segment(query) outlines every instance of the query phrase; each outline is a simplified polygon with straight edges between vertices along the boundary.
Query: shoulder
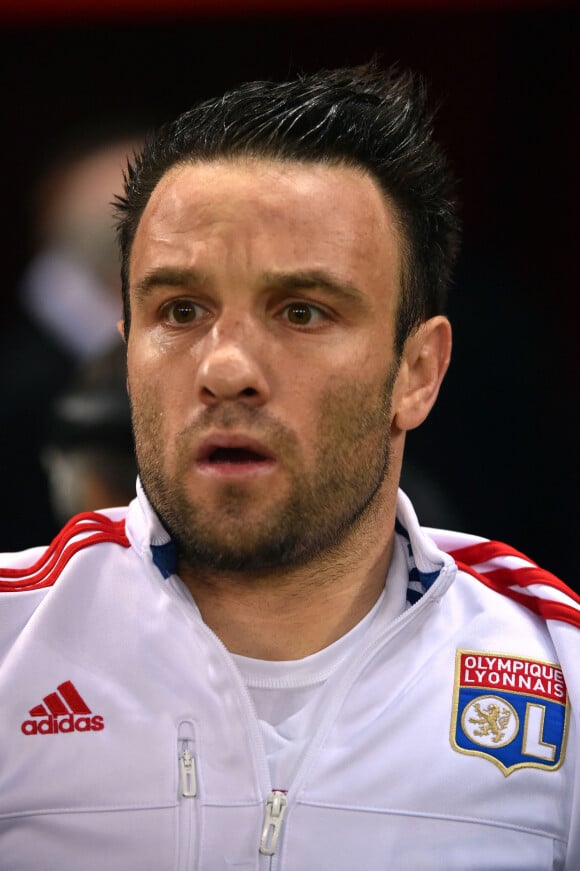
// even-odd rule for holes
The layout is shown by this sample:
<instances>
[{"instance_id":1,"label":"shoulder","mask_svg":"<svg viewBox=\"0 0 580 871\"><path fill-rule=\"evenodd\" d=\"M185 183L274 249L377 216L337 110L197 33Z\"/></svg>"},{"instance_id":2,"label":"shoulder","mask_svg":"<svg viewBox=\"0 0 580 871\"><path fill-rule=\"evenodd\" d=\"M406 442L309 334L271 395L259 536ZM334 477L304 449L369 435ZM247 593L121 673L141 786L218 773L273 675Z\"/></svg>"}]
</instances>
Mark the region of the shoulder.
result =
<instances>
[{"instance_id":1,"label":"shoulder","mask_svg":"<svg viewBox=\"0 0 580 871\"><path fill-rule=\"evenodd\" d=\"M537 565L533 560L505 543L439 530L425 530L431 539L454 560L458 568L455 590L455 605L463 602L464 633L470 642L482 634L489 646L500 642L526 659L556 662L565 676L576 717L580 717L580 673L577 665L580 655L580 596L553 574Z\"/></svg>"},{"instance_id":2,"label":"shoulder","mask_svg":"<svg viewBox=\"0 0 580 871\"><path fill-rule=\"evenodd\" d=\"M48 547L37 547L17 553L0 555L0 657L0 662L19 638L37 634L40 620L58 630L60 615L67 619L73 607L86 607L95 587L90 580L101 576L104 567L119 559L118 553L127 553L129 542L125 533L125 522L121 512L85 513L70 520Z\"/></svg>"},{"instance_id":3,"label":"shoulder","mask_svg":"<svg viewBox=\"0 0 580 871\"><path fill-rule=\"evenodd\" d=\"M36 547L17 553L0 555L0 593L12 593L44 589L49 588L56 584L75 556L80 553L93 553L103 544L115 545L126 549L130 545L125 530L125 509L112 509L107 511L84 513L72 518L47 547Z\"/></svg>"},{"instance_id":4,"label":"shoulder","mask_svg":"<svg viewBox=\"0 0 580 871\"><path fill-rule=\"evenodd\" d=\"M558 621L576 629L580 628L580 596L552 573L544 569L526 555L505 543L461 532L420 526L410 500L399 490L396 521L404 527L412 545L415 561L443 566L456 565L459 584L452 584L456 594L461 590L466 597L484 599L489 604L493 602L498 608L506 608L510 614L521 612L530 616L534 615L544 621ZM518 606L515 612L509 605Z\"/></svg>"},{"instance_id":5,"label":"shoulder","mask_svg":"<svg viewBox=\"0 0 580 871\"><path fill-rule=\"evenodd\" d=\"M483 539L472 536L454 534L430 530L431 536L454 560L459 570L482 585L504 597L519 604L545 621L552 620L563 622L580 629L580 596L556 576L541 567L531 559L511 546L502 542Z\"/></svg>"}]
</instances>

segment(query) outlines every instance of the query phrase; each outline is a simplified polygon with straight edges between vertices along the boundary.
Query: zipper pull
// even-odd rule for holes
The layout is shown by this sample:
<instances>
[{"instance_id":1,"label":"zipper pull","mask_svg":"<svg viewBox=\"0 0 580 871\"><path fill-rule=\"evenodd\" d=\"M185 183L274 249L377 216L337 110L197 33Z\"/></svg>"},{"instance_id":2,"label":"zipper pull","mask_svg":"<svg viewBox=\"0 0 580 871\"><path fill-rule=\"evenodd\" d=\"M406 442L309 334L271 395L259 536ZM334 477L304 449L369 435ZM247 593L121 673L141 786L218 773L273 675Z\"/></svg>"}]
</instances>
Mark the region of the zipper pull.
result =
<instances>
[{"instance_id":1,"label":"zipper pull","mask_svg":"<svg viewBox=\"0 0 580 871\"><path fill-rule=\"evenodd\" d=\"M259 852L264 855L271 856L275 854L279 838L282 823L288 804L286 796L286 790L273 789L266 799L266 809L264 825L261 838Z\"/></svg>"},{"instance_id":2,"label":"zipper pull","mask_svg":"<svg viewBox=\"0 0 580 871\"><path fill-rule=\"evenodd\" d=\"M182 796L187 797L195 797L197 793L197 788L195 764L195 759L190 750L186 748L180 755L180 766L181 778Z\"/></svg>"}]
</instances>

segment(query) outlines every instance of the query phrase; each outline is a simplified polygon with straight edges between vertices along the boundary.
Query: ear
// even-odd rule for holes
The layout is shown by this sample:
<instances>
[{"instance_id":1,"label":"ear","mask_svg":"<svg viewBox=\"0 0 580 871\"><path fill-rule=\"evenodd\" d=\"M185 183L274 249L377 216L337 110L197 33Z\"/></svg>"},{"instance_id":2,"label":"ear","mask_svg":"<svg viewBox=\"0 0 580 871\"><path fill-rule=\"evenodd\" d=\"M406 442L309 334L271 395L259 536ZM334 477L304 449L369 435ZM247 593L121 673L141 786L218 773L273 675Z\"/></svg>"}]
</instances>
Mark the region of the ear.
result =
<instances>
[{"instance_id":1,"label":"ear","mask_svg":"<svg viewBox=\"0 0 580 871\"><path fill-rule=\"evenodd\" d=\"M451 325L445 316L436 316L422 323L408 338L405 344L393 392L393 427L400 431L410 430L420 425L427 417L436 400L441 383L449 365L452 341Z\"/></svg>"},{"instance_id":2,"label":"ear","mask_svg":"<svg viewBox=\"0 0 580 871\"><path fill-rule=\"evenodd\" d=\"M126 343L125 328L124 330L125 323L123 319L120 319L117 323L117 329L124 343L125 341Z\"/></svg>"}]
</instances>

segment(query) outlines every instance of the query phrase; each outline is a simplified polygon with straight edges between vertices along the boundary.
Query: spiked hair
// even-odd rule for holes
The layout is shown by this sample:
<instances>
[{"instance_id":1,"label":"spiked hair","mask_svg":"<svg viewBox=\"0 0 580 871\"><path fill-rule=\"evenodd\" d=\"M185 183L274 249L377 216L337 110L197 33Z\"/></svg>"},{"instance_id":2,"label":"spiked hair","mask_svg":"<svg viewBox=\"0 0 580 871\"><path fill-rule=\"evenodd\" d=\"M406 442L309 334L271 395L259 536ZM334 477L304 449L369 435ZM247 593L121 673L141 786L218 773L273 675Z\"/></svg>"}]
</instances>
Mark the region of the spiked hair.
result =
<instances>
[{"instance_id":1,"label":"spiked hair","mask_svg":"<svg viewBox=\"0 0 580 871\"><path fill-rule=\"evenodd\" d=\"M283 83L252 82L193 107L148 139L143 150L127 168L124 194L117 203L125 329L127 335L130 323L129 288L129 259L137 227L155 186L173 166L227 158L252 157L294 162L352 166L367 172L373 178L398 214L404 242L403 271L396 327L396 349L399 354L407 337L421 322L444 310L449 282L458 247L459 229L453 182L443 151L433 138L432 114L427 105L425 86L415 74L392 67L384 71L374 62L361 67L320 72Z\"/></svg>"}]
</instances>

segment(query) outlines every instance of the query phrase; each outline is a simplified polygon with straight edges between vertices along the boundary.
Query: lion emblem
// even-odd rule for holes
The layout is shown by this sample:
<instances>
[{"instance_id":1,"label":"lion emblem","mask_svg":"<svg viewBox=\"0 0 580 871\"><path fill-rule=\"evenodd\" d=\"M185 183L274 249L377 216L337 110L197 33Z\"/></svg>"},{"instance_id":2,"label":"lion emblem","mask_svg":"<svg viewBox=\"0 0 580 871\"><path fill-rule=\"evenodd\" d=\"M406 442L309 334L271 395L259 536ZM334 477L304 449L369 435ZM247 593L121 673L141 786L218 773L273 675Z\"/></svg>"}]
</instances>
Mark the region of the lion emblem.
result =
<instances>
[{"instance_id":1,"label":"lion emblem","mask_svg":"<svg viewBox=\"0 0 580 871\"><path fill-rule=\"evenodd\" d=\"M478 736L491 738L491 741L496 744L501 742L505 736L505 730L509 723L511 716L511 711L505 707L501 708L496 702L491 702L482 709L479 703L475 702L473 706L478 717L470 717L469 722L480 728L474 729L472 734Z\"/></svg>"}]
</instances>

